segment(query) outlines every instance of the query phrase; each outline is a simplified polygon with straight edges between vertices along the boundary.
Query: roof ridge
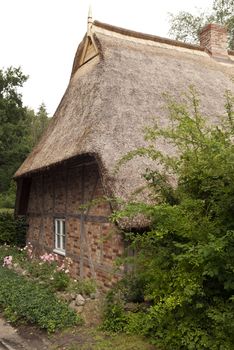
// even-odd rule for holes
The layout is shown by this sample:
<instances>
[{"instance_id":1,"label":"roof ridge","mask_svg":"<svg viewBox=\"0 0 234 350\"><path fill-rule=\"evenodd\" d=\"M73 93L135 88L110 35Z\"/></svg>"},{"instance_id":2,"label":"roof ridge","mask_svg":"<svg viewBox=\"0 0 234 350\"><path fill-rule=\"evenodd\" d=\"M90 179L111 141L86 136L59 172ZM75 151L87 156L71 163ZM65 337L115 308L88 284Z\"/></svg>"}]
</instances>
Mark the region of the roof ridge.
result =
<instances>
[{"instance_id":1,"label":"roof ridge","mask_svg":"<svg viewBox=\"0 0 234 350\"><path fill-rule=\"evenodd\" d=\"M120 27L108 24L95 20L92 24L96 26L110 31L122 34L128 36L141 39L153 41L167 44L186 48L201 51L205 51L205 49L199 45L187 43L180 41L163 37L158 36L150 34L147 34L140 32L135 31Z\"/></svg>"}]
</instances>

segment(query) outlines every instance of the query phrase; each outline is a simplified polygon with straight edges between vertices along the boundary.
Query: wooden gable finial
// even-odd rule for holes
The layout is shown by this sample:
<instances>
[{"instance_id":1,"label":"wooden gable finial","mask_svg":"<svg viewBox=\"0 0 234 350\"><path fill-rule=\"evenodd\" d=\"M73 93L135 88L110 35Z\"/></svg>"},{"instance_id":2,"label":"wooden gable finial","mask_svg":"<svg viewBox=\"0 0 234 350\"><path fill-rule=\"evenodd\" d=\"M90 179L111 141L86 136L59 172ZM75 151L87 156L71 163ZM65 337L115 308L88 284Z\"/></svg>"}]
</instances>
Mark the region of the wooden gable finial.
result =
<instances>
[{"instance_id":1,"label":"wooden gable finial","mask_svg":"<svg viewBox=\"0 0 234 350\"><path fill-rule=\"evenodd\" d=\"M87 29L87 35L90 36L91 34L91 27L93 22L92 13L92 9L90 4L88 14Z\"/></svg>"},{"instance_id":2,"label":"wooden gable finial","mask_svg":"<svg viewBox=\"0 0 234 350\"><path fill-rule=\"evenodd\" d=\"M73 68L73 72L72 74L81 66L95 57L99 54L99 51L96 45L93 35L94 30L93 25L92 11L91 6L89 8L87 24L87 32L80 55L79 55L76 64L75 62Z\"/></svg>"}]
</instances>

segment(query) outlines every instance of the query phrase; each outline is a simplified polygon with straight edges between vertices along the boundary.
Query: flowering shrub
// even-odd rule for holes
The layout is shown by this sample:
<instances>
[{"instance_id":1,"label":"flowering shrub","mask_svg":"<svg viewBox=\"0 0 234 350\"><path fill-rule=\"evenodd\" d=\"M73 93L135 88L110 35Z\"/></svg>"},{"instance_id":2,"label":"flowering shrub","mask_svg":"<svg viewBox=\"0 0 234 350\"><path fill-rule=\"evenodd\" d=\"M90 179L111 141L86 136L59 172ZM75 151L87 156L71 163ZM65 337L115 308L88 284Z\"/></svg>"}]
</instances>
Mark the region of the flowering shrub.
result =
<instances>
[{"instance_id":1,"label":"flowering shrub","mask_svg":"<svg viewBox=\"0 0 234 350\"><path fill-rule=\"evenodd\" d=\"M5 256L3 264L3 268L4 266L8 266L7 267L12 265L13 257L11 256Z\"/></svg>"},{"instance_id":2,"label":"flowering shrub","mask_svg":"<svg viewBox=\"0 0 234 350\"><path fill-rule=\"evenodd\" d=\"M33 257L33 247L31 243L32 242L28 242L28 243L23 249L22 247L22 251L25 251L29 259L32 259Z\"/></svg>"},{"instance_id":3,"label":"flowering shrub","mask_svg":"<svg viewBox=\"0 0 234 350\"><path fill-rule=\"evenodd\" d=\"M4 267L10 267L15 271L21 275L27 276L31 279L37 281L45 287L49 289L53 292L66 290L70 293L80 293L85 295L89 295L95 292L96 288L94 282L89 280L85 281L81 280L72 280L69 275L73 261L68 257L64 257L60 258L58 254L52 253L45 253L38 258L40 259L35 258L32 245L29 241L28 244L23 248L14 247L7 245L0 246L0 264Z\"/></svg>"},{"instance_id":4,"label":"flowering shrub","mask_svg":"<svg viewBox=\"0 0 234 350\"><path fill-rule=\"evenodd\" d=\"M72 259L67 257L65 258L64 259L62 263L60 267L59 265L57 268L57 271L62 271L67 274L70 272L70 268L73 263Z\"/></svg>"},{"instance_id":5,"label":"flowering shrub","mask_svg":"<svg viewBox=\"0 0 234 350\"><path fill-rule=\"evenodd\" d=\"M58 261L58 255L53 253L47 254L46 252L44 255L40 256L40 259L44 262L50 263L53 262Z\"/></svg>"},{"instance_id":6,"label":"flowering shrub","mask_svg":"<svg viewBox=\"0 0 234 350\"><path fill-rule=\"evenodd\" d=\"M26 268L30 276L39 280L45 285L53 291L59 290L60 291L65 290L69 284L70 280L69 276L70 268L73 262L71 259L66 257L62 259L60 259L58 254L54 253L49 253L45 252L44 254L39 257L39 261L35 257L33 251L33 245L29 242L22 250L25 251L28 258L28 262Z\"/></svg>"}]
</instances>

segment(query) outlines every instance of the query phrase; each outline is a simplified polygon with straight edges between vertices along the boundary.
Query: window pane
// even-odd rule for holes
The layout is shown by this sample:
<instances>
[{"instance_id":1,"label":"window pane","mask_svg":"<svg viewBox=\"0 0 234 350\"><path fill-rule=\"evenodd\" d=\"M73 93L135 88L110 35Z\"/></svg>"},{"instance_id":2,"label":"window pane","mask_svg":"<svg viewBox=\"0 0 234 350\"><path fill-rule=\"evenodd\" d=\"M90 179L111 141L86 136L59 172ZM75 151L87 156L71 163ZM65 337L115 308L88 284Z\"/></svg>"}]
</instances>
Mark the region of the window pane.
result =
<instances>
[{"instance_id":1,"label":"window pane","mask_svg":"<svg viewBox=\"0 0 234 350\"><path fill-rule=\"evenodd\" d=\"M65 220L63 220L62 223L62 231L61 231L64 236L65 234Z\"/></svg>"},{"instance_id":2,"label":"window pane","mask_svg":"<svg viewBox=\"0 0 234 350\"><path fill-rule=\"evenodd\" d=\"M65 220L60 218L59 219L55 219L55 233L54 231L55 237L55 248L59 250L65 250Z\"/></svg>"},{"instance_id":3,"label":"window pane","mask_svg":"<svg viewBox=\"0 0 234 350\"><path fill-rule=\"evenodd\" d=\"M62 247L65 251L65 235L63 235L62 238Z\"/></svg>"},{"instance_id":4,"label":"window pane","mask_svg":"<svg viewBox=\"0 0 234 350\"><path fill-rule=\"evenodd\" d=\"M56 219L57 229L56 233L59 234L60 232L60 222L61 221L57 220Z\"/></svg>"},{"instance_id":5,"label":"window pane","mask_svg":"<svg viewBox=\"0 0 234 350\"><path fill-rule=\"evenodd\" d=\"M61 247L60 244L60 236L58 235L56 235L56 242L57 240L56 248L60 248Z\"/></svg>"}]
</instances>

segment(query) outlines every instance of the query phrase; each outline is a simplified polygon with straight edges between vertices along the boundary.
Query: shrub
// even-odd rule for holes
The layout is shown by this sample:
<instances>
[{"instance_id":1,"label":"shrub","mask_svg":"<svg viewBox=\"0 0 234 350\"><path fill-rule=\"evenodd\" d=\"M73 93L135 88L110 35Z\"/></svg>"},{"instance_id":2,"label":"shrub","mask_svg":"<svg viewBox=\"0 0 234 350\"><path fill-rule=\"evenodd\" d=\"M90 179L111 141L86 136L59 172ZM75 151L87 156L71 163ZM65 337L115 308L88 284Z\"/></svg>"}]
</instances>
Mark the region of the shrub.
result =
<instances>
[{"instance_id":1,"label":"shrub","mask_svg":"<svg viewBox=\"0 0 234 350\"><path fill-rule=\"evenodd\" d=\"M16 191L14 187L12 185L8 191L4 193L0 193L0 208L6 208L13 209L15 204Z\"/></svg>"},{"instance_id":2,"label":"shrub","mask_svg":"<svg viewBox=\"0 0 234 350\"><path fill-rule=\"evenodd\" d=\"M53 278L52 283L52 289L56 291L62 291L66 290L69 284L70 280L70 278L68 274L67 274L63 271L55 271L52 278Z\"/></svg>"},{"instance_id":3,"label":"shrub","mask_svg":"<svg viewBox=\"0 0 234 350\"><path fill-rule=\"evenodd\" d=\"M191 89L192 97L190 106L181 105L170 99L168 100L170 124L162 129L157 127L147 130L146 138L151 145L127 155L125 161L136 155L147 155L159 165L159 170L147 170L145 176L156 202L152 204L138 203L129 203L123 210L115 215L117 222L121 217L132 216L138 212L150 219L151 227L144 233L129 234L132 240L132 247L137 252L134 258L134 271L137 281L135 285L141 286L144 298L150 304L144 316L130 315L125 322L124 329L130 332L138 332L139 330L156 344L168 350L186 349L184 350L232 350L234 342L234 186L234 112L232 106L233 98L227 93L227 113L220 126L207 125L199 112L197 94ZM176 149L178 154L166 155L154 148L154 143L158 138ZM112 313L111 324L119 320L119 314ZM191 104L194 109L191 115ZM128 316L121 314L121 318Z\"/></svg>"},{"instance_id":4,"label":"shrub","mask_svg":"<svg viewBox=\"0 0 234 350\"><path fill-rule=\"evenodd\" d=\"M66 304L60 301L54 296L52 292L43 286L18 275L12 271L4 268L0 268L0 278L1 282L0 287L0 306L3 310L5 316L12 322L16 322L20 320L24 320L30 323L35 324L50 333L60 329L63 329L78 324L81 320L74 311L70 310Z\"/></svg>"},{"instance_id":5,"label":"shrub","mask_svg":"<svg viewBox=\"0 0 234 350\"><path fill-rule=\"evenodd\" d=\"M127 323L127 319L126 315L124 311L124 307L121 295L120 295L114 291L110 291L107 295L106 298L103 313L104 320L102 324L102 329L107 331L119 333L119 332L123 332Z\"/></svg>"},{"instance_id":6,"label":"shrub","mask_svg":"<svg viewBox=\"0 0 234 350\"><path fill-rule=\"evenodd\" d=\"M29 279L34 280L39 283L52 292L61 291L65 291L72 293L81 294L85 296L90 296L96 292L96 286L93 280L79 280L72 279L69 275L69 268L72 263L71 259L69 258L59 261L57 254L52 253L48 254L46 253L40 257L40 259L33 258L33 248L30 242L25 248L21 248L4 244L5 245L0 246L0 266L8 266L15 271L20 274L26 275Z\"/></svg>"},{"instance_id":7,"label":"shrub","mask_svg":"<svg viewBox=\"0 0 234 350\"><path fill-rule=\"evenodd\" d=\"M15 219L12 211L2 211L1 209L0 214L0 245L3 244L8 244L13 245L24 246L26 241L26 222L24 218L19 218Z\"/></svg>"},{"instance_id":8,"label":"shrub","mask_svg":"<svg viewBox=\"0 0 234 350\"><path fill-rule=\"evenodd\" d=\"M82 279L74 280L70 279L70 281L67 290L74 293L81 294L86 296L90 296L92 294L96 292L96 285L94 281L90 279Z\"/></svg>"},{"instance_id":9,"label":"shrub","mask_svg":"<svg viewBox=\"0 0 234 350\"><path fill-rule=\"evenodd\" d=\"M4 258L7 256L12 256L13 258L13 263L17 263L24 264L27 258L26 253L24 250L24 249L14 246L10 246L5 244L1 246L0 247L0 266L2 266L4 261Z\"/></svg>"}]
</instances>

